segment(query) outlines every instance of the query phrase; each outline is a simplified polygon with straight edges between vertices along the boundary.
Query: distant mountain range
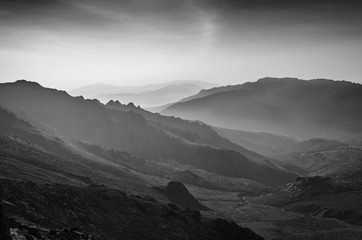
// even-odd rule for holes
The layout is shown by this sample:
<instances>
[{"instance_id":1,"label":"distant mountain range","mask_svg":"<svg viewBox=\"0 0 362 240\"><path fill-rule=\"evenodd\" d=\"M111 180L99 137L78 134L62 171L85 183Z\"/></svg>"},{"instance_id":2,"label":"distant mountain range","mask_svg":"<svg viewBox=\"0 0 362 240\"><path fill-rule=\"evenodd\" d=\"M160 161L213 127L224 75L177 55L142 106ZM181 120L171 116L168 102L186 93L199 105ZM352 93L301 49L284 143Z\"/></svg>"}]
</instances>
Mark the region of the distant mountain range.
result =
<instances>
[{"instance_id":1,"label":"distant mountain range","mask_svg":"<svg viewBox=\"0 0 362 240\"><path fill-rule=\"evenodd\" d=\"M131 102L137 105L144 107L153 107L165 104L165 103L174 102L185 96L193 95L198 92L201 88L201 86L195 84L189 83L185 83L183 84L174 84L159 88L160 89L151 90L139 93L119 93L104 95L100 95L95 98L99 99L102 102L107 102L110 100L117 100L123 103L127 103Z\"/></svg>"},{"instance_id":2,"label":"distant mountain range","mask_svg":"<svg viewBox=\"0 0 362 240\"><path fill-rule=\"evenodd\" d=\"M212 88L216 86L216 84L193 80L181 80L177 81L173 81L164 83L141 86L120 86L104 84L97 84L89 85L69 91L69 94L73 96L82 96L85 98L93 99L95 98L105 103L111 100L117 100L123 103L127 103L132 102L137 105L141 105L143 107L155 107L161 105L167 104L171 102L175 102L182 98L195 94L202 89Z\"/></svg>"},{"instance_id":3,"label":"distant mountain range","mask_svg":"<svg viewBox=\"0 0 362 240\"><path fill-rule=\"evenodd\" d=\"M254 82L249 82L241 85L221 87L204 90L197 94L167 107L161 114L171 115L193 120L200 120L215 126L246 131L273 133L279 135L283 135L299 139L305 139L317 137L329 138L358 139L362 138L362 90L362 85L345 81L338 81L319 79L306 81L294 78L264 78Z\"/></svg>"}]
</instances>

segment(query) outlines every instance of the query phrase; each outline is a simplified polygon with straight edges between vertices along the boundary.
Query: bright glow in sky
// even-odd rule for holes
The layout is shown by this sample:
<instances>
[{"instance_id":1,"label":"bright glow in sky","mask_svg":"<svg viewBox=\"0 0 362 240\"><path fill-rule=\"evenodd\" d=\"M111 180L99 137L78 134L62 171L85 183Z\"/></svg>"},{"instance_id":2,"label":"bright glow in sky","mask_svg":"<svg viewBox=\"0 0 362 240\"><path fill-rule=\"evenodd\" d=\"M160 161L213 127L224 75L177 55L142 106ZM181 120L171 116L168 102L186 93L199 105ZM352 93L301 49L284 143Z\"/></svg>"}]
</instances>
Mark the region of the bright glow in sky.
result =
<instances>
[{"instance_id":1,"label":"bright glow in sky","mask_svg":"<svg viewBox=\"0 0 362 240\"><path fill-rule=\"evenodd\" d=\"M72 0L37 0L33 1L21 0L0 0L0 82L14 81L18 79L25 79L39 82L44 86L68 90L89 84L100 82L119 85L142 85L182 79L191 79L217 83L221 85L241 83L268 76L274 77L325 78L362 82L362 29L361 4L355 1L323 0L290 1L246 0L124 0L118 1Z\"/></svg>"}]
</instances>

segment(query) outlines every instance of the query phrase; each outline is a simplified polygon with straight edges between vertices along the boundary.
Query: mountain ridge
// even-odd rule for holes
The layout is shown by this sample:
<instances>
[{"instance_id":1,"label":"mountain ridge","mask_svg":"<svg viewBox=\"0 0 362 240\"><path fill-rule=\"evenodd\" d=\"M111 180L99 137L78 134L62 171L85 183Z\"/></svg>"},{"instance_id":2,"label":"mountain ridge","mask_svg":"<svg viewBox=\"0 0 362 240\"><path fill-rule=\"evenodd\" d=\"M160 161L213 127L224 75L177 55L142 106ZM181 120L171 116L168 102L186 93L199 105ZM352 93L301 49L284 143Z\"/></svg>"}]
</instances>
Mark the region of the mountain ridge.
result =
<instances>
[{"instance_id":1,"label":"mountain ridge","mask_svg":"<svg viewBox=\"0 0 362 240\"><path fill-rule=\"evenodd\" d=\"M296 138L324 137L329 138L362 138L362 129L358 122L362 121L362 114L358 114L362 101L362 85L345 81L336 81L323 79L309 80L302 80L295 78L264 78L254 82L250 82L240 85L236 85L236 90L226 91L221 91L185 102L180 102L172 105L160 113L168 115L173 115L193 120L198 119L215 126L255 132L264 132L290 136Z\"/></svg>"},{"instance_id":2,"label":"mountain ridge","mask_svg":"<svg viewBox=\"0 0 362 240\"><path fill-rule=\"evenodd\" d=\"M251 178L267 184L279 184L295 177L286 170L279 169L274 166L255 162L250 160L240 153L230 149L224 149L208 145L192 144L185 140L184 136L173 136L161 126L149 123L142 114L131 111L126 112L108 108L96 100L85 100L81 97L72 97L63 91L47 89L40 86L28 88L29 83L19 82L12 84L0 84L0 95L1 105L14 111L18 114L60 132L59 137L95 144L108 148L124 151L158 162L170 162L175 161L179 163L186 164L209 171L214 171L222 175L233 177Z\"/></svg>"},{"instance_id":3,"label":"mountain ridge","mask_svg":"<svg viewBox=\"0 0 362 240\"><path fill-rule=\"evenodd\" d=\"M86 98L92 99L96 98L105 103L111 100L118 100L124 103L134 102L138 105L145 107L153 107L170 103L170 102L174 102L189 95L195 94L202 89L218 86L217 84L196 80L176 80L173 81L155 84L151 84L140 86L123 86L100 83L93 84L70 90L69 94L73 96L82 96Z\"/></svg>"}]
</instances>

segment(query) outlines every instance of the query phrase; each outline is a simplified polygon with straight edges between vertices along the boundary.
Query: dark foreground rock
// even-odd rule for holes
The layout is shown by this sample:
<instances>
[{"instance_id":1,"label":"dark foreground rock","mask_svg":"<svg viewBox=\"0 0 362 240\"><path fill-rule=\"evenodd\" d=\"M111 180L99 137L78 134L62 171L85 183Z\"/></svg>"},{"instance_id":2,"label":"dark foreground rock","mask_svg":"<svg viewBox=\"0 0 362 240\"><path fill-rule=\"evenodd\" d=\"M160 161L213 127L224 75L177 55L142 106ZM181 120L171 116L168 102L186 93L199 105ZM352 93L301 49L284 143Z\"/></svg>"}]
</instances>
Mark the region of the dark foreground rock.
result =
<instances>
[{"instance_id":1,"label":"dark foreground rock","mask_svg":"<svg viewBox=\"0 0 362 240\"><path fill-rule=\"evenodd\" d=\"M0 194L7 203L16 206L16 210L9 209L8 215L11 234L15 237L30 239L105 239L109 240L116 239L130 239L134 240L141 239L166 239L225 240L242 239L255 240L263 239L249 229L240 227L234 223L219 219L203 218L200 213L189 208L183 209L171 204L167 205L159 203L152 198L129 196L122 192L102 186L93 185L88 187L77 187L65 185L51 184L39 185L29 182L17 182L6 180L0 180Z\"/></svg>"},{"instance_id":2,"label":"dark foreground rock","mask_svg":"<svg viewBox=\"0 0 362 240\"><path fill-rule=\"evenodd\" d=\"M4 209L3 209L1 201L0 202L0 239L3 240L11 240L10 233L8 225L6 215L5 217Z\"/></svg>"},{"instance_id":3,"label":"dark foreground rock","mask_svg":"<svg viewBox=\"0 0 362 240\"><path fill-rule=\"evenodd\" d=\"M200 203L199 203L197 199L191 195L191 194L183 184L179 182L172 181L168 183L168 185L164 188L157 188L158 191L163 194L166 195L169 200L173 203L179 206L183 207L187 207L199 210L209 210L209 209Z\"/></svg>"},{"instance_id":4,"label":"dark foreground rock","mask_svg":"<svg viewBox=\"0 0 362 240\"><path fill-rule=\"evenodd\" d=\"M11 219L14 225L11 229L11 235L13 240L24 239L34 239L48 240L52 239L57 240L96 240L92 235L87 233L82 229L74 228L68 229L66 228L58 230L54 229L41 228L36 226L24 224L20 223L13 219Z\"/></svg>"}]
</instances>

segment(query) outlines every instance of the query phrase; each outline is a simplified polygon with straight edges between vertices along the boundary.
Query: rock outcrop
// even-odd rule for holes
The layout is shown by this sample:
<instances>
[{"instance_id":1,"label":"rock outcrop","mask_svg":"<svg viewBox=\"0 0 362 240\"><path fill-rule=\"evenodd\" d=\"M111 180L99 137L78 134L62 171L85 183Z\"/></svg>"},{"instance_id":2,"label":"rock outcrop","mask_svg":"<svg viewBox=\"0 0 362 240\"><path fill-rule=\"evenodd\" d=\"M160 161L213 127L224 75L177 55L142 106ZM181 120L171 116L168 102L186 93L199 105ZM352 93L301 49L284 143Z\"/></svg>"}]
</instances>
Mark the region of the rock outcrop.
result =
<instances>
[{"instance_id":1,"label":"rock outcrop","mask_svg":"<svg viewBox=\"0 0 362 240\"><path fill-rule=\"evenodd\" d=\"M180 182L171 181L168 184L164 189L160 188L157 189L163 194L166 195L169 200L173 203L181 207L187 207L199 210L209 210L209 209L200 203L198 201L195 197L191 195L191 194L184 185Z\"/></svg>"},{"instance_id":2,"label":"rock outcrop","mask_svg":"<svg viewBox=\"0 0 362 240\"><path fill-rule=\"evenodd\" d=\"M11 240L12 238L11 239L9 228L7 222L7 218L4 211L2 204L2 201L0 201L0 239L3 240Z\"/></svg>"}]
</instances>

